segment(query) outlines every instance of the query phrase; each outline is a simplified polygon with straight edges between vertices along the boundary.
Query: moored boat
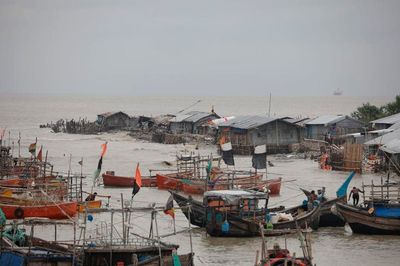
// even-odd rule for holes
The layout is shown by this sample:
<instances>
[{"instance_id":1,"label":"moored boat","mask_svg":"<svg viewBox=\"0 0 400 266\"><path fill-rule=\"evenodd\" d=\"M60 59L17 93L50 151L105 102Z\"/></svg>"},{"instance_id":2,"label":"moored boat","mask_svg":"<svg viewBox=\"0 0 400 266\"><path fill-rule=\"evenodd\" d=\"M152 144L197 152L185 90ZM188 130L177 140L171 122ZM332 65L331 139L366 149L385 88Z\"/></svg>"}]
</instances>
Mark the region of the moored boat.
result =
<instances>
[{"instance_id":1,"label":"moored boat","mask_svg":"<svg viewBox=\"0 0 400 266\"><path fill-rule=\"evenodd\" d=\"M382 205L377 208L371 207L366 206L366 208L351 206L345 203L337 202L336 206L338 213L342 216L352 229L353 233L364 234L371 234L394 235L400 235L400 204L395 205L387 206ZM397 215L385 215L379 212L379 207L389 209L397 208Z\"/></svg>"},{"instance_id":2,"label":"moored boat","mask_svg":"<svg viewBox=\"0 0 400 266\"><path fill-rule=\"evenodd\" d=\"M54 203L46 202L36 203L32 201L30 204L24 205L18 205L12 204L0 203L0 207L4 213L7 219L21 219L31 217L40 217L54 219L64 219L72 217L77 213L77 202L64 202Z\"/></svg>"},{"instance_id":3,"label":"moored boat","mask_svg":"<svg viewBox=\"0 0 400 266\"><path fill-rule=\"evenodd\" d=\"M175 173L165 174L157 173L156 176L156 180L158 189L164 189L169 190L167 189L178 190L182 190L182 180L184 179L188 179L192 177L192 172L182 172L180 173Z\"/></svg>"},{"instance_id":4,"label":"moored boat","mask_svg":"<svg viewBox=\"0 0 400 266\"><path fill-rule=\"evenodd\" d=\"M116 176L113 171L106 171L108 172L102 174L103 181L103 185L105 186L114 187L133 187L136 178L132 177ZM141 177L142 183L142 187L153 187L157 186L156 177Z\"/></svg>"},{"instance_id":5,"label":"moored boat","mask_svg":"<svg viewBox=\"0 0 400 266\"><path fill-rule=\"evenodd\" d=\"M202 194L206 191L215 190L228 190L233 187L239 189L253 189L259 191L264 191L267 187L270 195L278 195L280 192L282 178L271 179L267 180L259 180L263 177L260 175L254 175L256 176L242 177L232 180L220 179L215 182L208 182L208 185L206 189L206 180L190 179L182 179L182 191L188 194Z\"/></svg>"}]
</instances>

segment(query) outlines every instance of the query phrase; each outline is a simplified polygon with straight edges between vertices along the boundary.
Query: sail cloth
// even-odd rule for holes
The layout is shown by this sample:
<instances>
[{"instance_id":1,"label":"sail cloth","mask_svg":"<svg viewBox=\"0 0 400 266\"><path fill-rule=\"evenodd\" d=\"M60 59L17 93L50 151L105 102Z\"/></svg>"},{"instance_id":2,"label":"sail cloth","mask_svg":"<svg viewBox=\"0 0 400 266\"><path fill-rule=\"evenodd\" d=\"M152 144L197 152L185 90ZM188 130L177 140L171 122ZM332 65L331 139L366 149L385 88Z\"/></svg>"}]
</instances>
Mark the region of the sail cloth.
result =
<instances>
[{"instance_id":1,"label":"sail cloth","mask_svg":"<svg viewBox=\"0 0 400 266\"><path fill-rule=\"evenodd\" d=\"M252 167L256 169L266 169L267 165L267 159L266 154L267 156L266 149L266 145L258 145L260 146L255 146L255 147L252 159Z\"/></svg>"},{"instance_id":2,"label":"sail cloth","mask_svg":"<svg viewBox=\"0 0 400 266\"><path fill-rule=\"evenodd\" d=\"M336 194L338 198L345 197L347 197L347 192L348 186L355 174L355 172L351 172L350 174L345 181L337 191Z\"/></svg>"},{"instance_id":3,"label":"sail cloth","mask_svg":"<svg viewBox=\"0 0 400 266\"><path fill-rule=\"evenodd\" d=\"M228 165L234 165L234 160L232 146L231 142L221 143L222 157L223 161Z\"/></svg>"},{"instance_id":4,"label":"sail cloth","mask_svg":"<svg viewBox=\"0 0 400 266\"><path fill-rule=\"evenodd\" d=\"M139 162L136 167L135 180L132 192L132 198L138 193L142 185L142 181L141 174L139 166Z\"/></svg>"}]
</instances>

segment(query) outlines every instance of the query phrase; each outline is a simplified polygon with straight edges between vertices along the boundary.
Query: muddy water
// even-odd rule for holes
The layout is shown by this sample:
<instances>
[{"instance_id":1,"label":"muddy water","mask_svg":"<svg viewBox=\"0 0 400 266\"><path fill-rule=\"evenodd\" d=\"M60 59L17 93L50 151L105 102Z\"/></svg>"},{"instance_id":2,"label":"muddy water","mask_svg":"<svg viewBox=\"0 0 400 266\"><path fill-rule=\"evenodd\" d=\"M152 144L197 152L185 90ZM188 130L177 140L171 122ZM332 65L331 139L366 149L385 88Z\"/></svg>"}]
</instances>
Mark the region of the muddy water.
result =
<instances>
[{"instance_id":1,"label":"muddy water","mask_svg":"<svg viewBox=\"0 0 400 266\"><path fill-rule=\"evenodd\" d=\"M68 170L68 156L72 153L72 171L79 172L80 168L77 162L83 157L84 161L83 172L89 175L96 169L101 142L109 141L109 149L103 162L103 170L114 170L121 175L133 175L136 163L140 161L143 174L147 174L148 169L163 169L167 167L162 161L174 161L176 154L184 150L191 150L195 147L188 145L165 145L136 141L124 133L104 134L93 136L54 134L47 129L39 129L37 125L62 118L72 118L87 117L93 121L97 113L122 110L132 114L153 114L177 112L198 98L169 98L149 97L140 99L136 98L123 98L33 97L0 97L0 128L6 127L11 130L11 142L14 141L14 154L19 153L15 142L19 130L22 135L21 154L27 156L27 145L37 137L46 150L49 150L49 159L61 173ZM349 228L324 228L312 233L314 258L317 265L397 265L400 258L400 236L375 236L353 235ZM328 196L333 196L337 188L347 178L347 173L323 171L318 168L316 163L308 159L300 159L274 156L269 158L275 165L268 170L268 177L283 177L284 181L280 196L274 197L270 200L271 206L300 204L304 197L298 187L316 189L325 185ZM196 265L254 265L255 255L261 243L259 238L209 238L202 229L193 229L192 238ZM285 98L277 99L275 112L280 115L307 115L333 113L348 113L361 103L371 99L360 99L327 97L314 100L303 98ZM197 109L207 110L212 103L223 115L238 114L259 114L265 111L265 100L250 98L233 98L205 99ZM164 205L169 195L166 191L144 188L135 197L134 206L147 206L154 202L160 205ZM149 214L139 212L132 215L133 232L144 236L148 235L150 218ZM96 191L100 194L112 195L111 206L120 207L120 193L129 199L132 189L117 189L97 187ZM87 237L97 238L96 229L100 232L102 223L110 221L110 214L95 214L93 222L88 224ZM179 252L188 252L190 248L189 233L176 235L163 240L181 245ZM174 231L171 218L161 213L158 217L160 235ZM372 180L379 182L380 176L365 174L355 176L351 185L359 186L362 182L368 183ZM289 249L301 255L300 243L295 236L289 236L286 241ZM250 169L251 159L245 156L235 157L237 169ZM187 221L181 212L177 210L176 225L177 232L188 227ZM72 239L71 228L63 225L57 239ZM217 152L214 146L201 145L197 152L205 155ZM54 236L52 229L39 227L34 230L50 239ZM267 244L272 246L276 241L283 247L285 243L284 238L270 238ZM114 221L118 228L121 223L121 215L115 215ZM91 182L90 178L85 181L85 187L90 190ZM383 103L386 99L378 99L376 103Z\"/></svg>"}]
</instances>

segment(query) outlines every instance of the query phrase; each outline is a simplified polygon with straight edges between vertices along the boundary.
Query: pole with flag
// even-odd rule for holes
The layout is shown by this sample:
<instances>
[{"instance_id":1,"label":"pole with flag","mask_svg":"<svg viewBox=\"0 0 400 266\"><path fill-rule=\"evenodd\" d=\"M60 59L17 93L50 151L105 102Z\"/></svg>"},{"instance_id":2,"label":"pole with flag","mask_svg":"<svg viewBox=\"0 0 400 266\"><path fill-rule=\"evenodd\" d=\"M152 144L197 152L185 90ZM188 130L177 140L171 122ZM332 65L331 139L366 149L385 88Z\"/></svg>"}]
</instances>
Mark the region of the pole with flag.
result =
<instances>
[{"instance_id":1,"label":"pole with flag","mask_svg":"<svg viewBox=\"0 0 400 266\"><path fill-rule=\"evenodd\" d=\"M226 141L225 137L222 137L220 141L220 144L222 152L222 158L227 165L235 165L234 160L232 146L231 142Z\"/></svg>"},{"instance_id":2,"label":"pole with flag","mask_svg":"<svg viewBox=\"0 0 400 266\"><path fill-rule=\"evenodd\" d=\"M171 194L167 201L163 212L168 215L169 215L173 218L174 234L176 234L175 217L175 211L173 201L173 197Z\"/></svg>"},{"instance_id":3,"label":"pole with flag","mask_svg":"<svg viewBox=\"0 0 400 266\"><path fill-rule=\"evenodd\" d=\"M139 163L137 163L137 165L135 175L135 179L133 187L131 201L132 201L134 197L139 191L142 185L142 181L141 174L139 166Z\"/></svg>"},{"instance_id":4,"label":"pole with flag","mask_svg":"<svg viewBox=\"0 0 400 266\"><path fill-rule=\"evenodd\" d=\"M100 176L103 159L103 157L105 154L107 150L107 142L106 142L101 145L101 152L100 157L97 168L94 173L93 176L93 182L91 190L91 193L93 193L94 185L95 187L96 182L98 182L99 176ZM83 164L83 157L81 163L82 161L81 167Z\"/></svg>"}]
</instances>

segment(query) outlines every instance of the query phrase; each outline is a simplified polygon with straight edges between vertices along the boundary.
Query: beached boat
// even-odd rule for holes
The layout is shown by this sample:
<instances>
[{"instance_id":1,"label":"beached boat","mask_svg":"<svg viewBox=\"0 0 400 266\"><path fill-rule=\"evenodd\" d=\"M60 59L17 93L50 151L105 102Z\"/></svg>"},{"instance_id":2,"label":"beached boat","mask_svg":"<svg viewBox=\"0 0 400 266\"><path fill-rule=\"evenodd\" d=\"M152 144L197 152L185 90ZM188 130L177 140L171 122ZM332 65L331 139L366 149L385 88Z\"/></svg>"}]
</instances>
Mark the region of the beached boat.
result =
<instances>
[{"instance_id":1,"label":"beached boat","mask_svg":"<svg viewBox=\"0 0 400 266\"><path fill-rule=\"evenodd\" d=\"M102 174L103 181L103 185L105 186L114 187L133 187L136 178L132 177L116 176L113 171L106 171L108 172ZM157 186L156 177L142 177L142 187L153 187Z\"/></svg>"},{"instance_id":2,"label":"beached boat","mask_svg":"<svg viewBox=\"0 0 400 266\"><path fill-rule=\"evenodd\" d=\"M57 202L59 203L41 202L37 203L33 201L24 205L19 205L3 203L4 202L0 203L0 207L4 213L7 219L21 219L31 217L40 217L54 219L65 219L74 216L77 212L77 202Z\"/></svg>"},{"instance_id":3,"label":"beached boat","mask_svg":"<svg viewBox=\"0 0 400 266\"><path fill-rule=\"evenodd\" d=\"M336 206L338 213L342 216L352 229L353 233L364 234L371 234L394 235L400 235L400 204L393 205L381 204L377 204L370 207L366 206L365 208L361 207L351 206L345 203L337 202Z\"/></svg>"}]
</instances>

